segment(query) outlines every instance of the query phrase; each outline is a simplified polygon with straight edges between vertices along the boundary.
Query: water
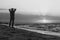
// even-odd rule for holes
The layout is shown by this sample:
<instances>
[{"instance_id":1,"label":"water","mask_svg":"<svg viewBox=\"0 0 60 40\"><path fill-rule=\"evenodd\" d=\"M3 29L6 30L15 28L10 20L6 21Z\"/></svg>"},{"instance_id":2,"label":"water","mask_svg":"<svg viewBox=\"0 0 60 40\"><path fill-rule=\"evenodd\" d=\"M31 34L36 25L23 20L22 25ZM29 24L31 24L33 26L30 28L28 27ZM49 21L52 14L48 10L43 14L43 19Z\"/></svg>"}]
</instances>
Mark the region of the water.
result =
<instances>
[{"instance_id":1,"label":"water","mask_svg":"<svg viewBox=\"0 0 60 40\"><path fill-rule=\"evenodd\" d=\"M60 17L55 16L51 16L45 15L47 16L39 15L29 15L17 14L16 12L15 19L15 23L60 23ZM9 22L10 18L8 13L0 13L0 22Z\"/></svg>"}]
</instances>

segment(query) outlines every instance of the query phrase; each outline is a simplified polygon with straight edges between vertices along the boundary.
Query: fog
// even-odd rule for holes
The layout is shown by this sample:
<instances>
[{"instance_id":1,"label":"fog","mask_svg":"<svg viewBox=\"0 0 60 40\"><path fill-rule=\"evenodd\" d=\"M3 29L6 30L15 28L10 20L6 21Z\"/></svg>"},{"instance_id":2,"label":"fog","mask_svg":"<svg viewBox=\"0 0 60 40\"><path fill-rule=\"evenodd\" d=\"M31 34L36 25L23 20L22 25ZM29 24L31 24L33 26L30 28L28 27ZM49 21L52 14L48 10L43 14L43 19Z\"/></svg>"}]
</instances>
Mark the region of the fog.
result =
<instances>
[{"instance_id":1,"label":"fog","mask_svg":"<svg viewBox=\"0 0 60 40\"><path fill-rule=\"evenodd\" d=\"M36 15L34 14L39 15L48 15L46 14L50 15L57 16L59 15L60 17L60 0L0 0L0 8L7 8L5 9L13 8L17 8L17 11L18 13L23 14L29 14L27 15L31 14ZM8 11L4 11L2 12L6 12ZM19 13L21 12L23 12L23 13ZM27 13L24 13L25 11Z\"/></svg>"}]
</instances>

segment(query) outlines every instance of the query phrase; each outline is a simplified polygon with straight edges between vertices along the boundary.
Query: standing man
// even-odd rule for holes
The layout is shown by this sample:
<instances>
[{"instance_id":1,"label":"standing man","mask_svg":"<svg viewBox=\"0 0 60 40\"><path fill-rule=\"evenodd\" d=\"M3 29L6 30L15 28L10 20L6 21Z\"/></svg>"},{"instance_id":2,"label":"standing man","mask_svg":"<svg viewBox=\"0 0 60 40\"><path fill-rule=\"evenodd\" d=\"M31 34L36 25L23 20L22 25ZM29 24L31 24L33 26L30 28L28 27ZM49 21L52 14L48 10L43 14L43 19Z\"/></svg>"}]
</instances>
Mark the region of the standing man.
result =
<instances>
[{"instance_id":1,"label":"standing man","mask_svg":"<svg viewBox=\"0 0 60 40\"><path fill-rule=\"evenodd\" d=\"M16 9L14 8L10 8L12 9L9 9L10 14L10 18L9 27L15 28L13 27L14 25L15 13Z\"/></svg>"}]
</instances>

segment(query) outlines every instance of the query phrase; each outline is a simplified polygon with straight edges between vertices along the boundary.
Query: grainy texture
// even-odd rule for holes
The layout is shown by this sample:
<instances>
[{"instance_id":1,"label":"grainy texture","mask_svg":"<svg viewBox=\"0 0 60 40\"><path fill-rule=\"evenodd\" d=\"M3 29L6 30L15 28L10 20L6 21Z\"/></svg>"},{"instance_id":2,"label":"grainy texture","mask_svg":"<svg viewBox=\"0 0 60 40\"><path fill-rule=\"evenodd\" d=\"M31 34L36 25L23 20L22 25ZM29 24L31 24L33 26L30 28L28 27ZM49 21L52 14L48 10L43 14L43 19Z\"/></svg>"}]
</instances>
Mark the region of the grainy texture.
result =
<instances>
[{"instance_id":1,"label":"grainy texture","mask_svg":"<svg viewBox=\"0 0 60 40\"><path fill-rule=\"evenodd\" d=\"M44 35L39 33L31 32L28 31L15 28L15 30L14 30L11 28L7 26L1 25L0 26L0 40L60 40L60 37L53 36L49 35Z\"/></svg>"}]
</instances>

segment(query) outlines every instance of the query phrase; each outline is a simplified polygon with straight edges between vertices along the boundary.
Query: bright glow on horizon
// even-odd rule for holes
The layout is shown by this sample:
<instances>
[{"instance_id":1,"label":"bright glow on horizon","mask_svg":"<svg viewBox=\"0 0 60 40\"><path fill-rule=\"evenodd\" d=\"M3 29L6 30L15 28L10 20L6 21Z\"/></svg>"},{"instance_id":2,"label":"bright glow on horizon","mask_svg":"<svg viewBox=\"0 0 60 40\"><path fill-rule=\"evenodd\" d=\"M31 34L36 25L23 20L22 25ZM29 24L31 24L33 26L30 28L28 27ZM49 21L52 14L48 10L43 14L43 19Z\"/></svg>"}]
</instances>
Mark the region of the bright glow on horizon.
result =
<instances>
[{"instance_id":1,"label":"bright glow on horizon","mask_svg":"<svg viewBox=\"0 0 60 40\"><path fill-rule=\"evenodd\" d=\"M45 19L39 20L35 21L38 23L51 23L51 20L48 20L44 18Z\"/></svg>"},{"instance_id":2,"label":"bright glow on horizon","mask_svg":"<svg viewBox=\"0 0 60 40\"><path fill-rule=\"evenodd\" d=\"M42 22L45 23L49 22L49 20L43 19Z\"/></svg>"}]
</instances>

